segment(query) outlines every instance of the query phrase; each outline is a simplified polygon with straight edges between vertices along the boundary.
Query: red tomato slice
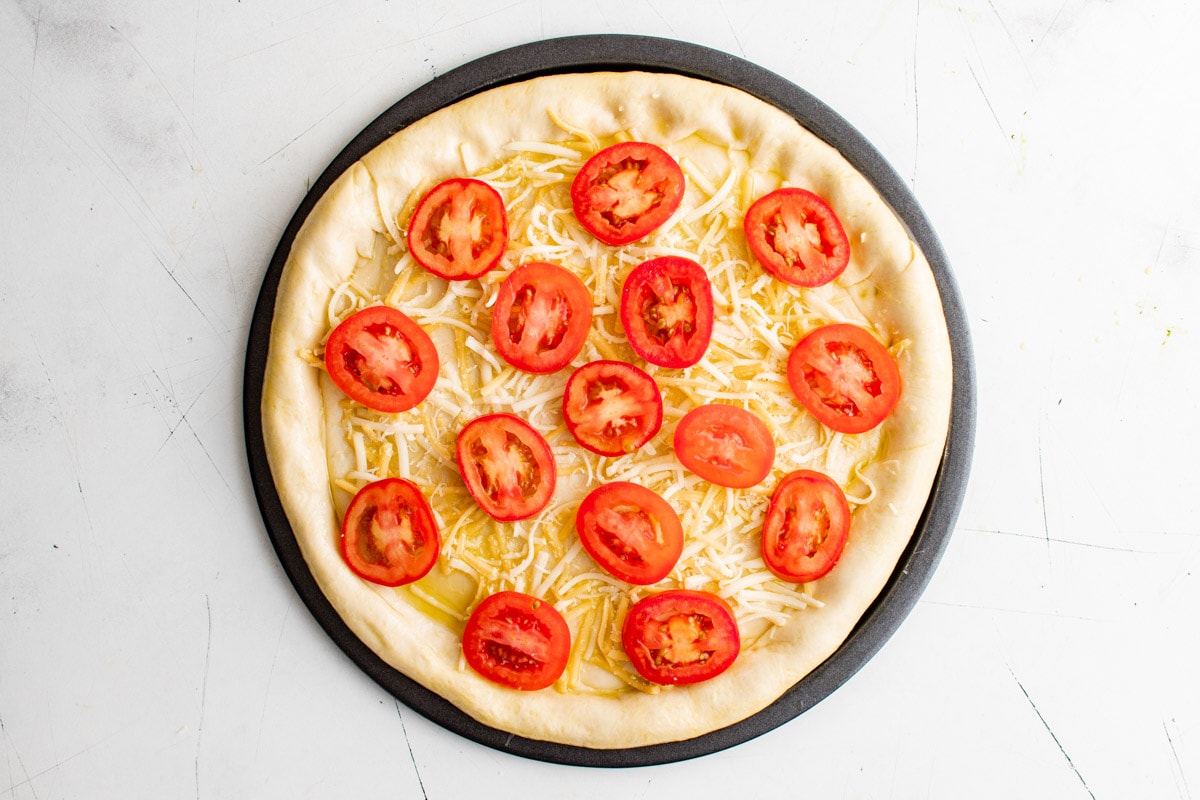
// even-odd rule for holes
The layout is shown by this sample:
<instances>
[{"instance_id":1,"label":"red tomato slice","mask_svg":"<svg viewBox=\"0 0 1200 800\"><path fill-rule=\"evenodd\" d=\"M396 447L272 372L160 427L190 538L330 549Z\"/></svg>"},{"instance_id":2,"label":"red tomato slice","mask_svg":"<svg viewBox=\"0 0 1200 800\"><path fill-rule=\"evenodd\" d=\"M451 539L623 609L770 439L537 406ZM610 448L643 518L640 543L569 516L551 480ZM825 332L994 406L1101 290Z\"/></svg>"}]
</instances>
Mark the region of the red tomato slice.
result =
<instances>
[{"instance_id":1,"label":"red tomato slice","mask_svg":"<svg viewBox=\"0 0 1200 800\"><path fill-rule=\"evenodd\" d=\"M386 478L369 484L358 491L348 507L342 523L341 548L343 558L354 572L366 580L386 586L398 586L416 581L428 573L438 558L440 542L437 526L427 502L416 484L400 478Z\"/></svg>"},{"instance_id":2,"label":"red tomato slice","mask_svg":"<svg viewBox=\"0 0 1200 800\"><path fill-rule=\"evenodd\" d=\"M622 629L623 646L635 669L644 678L655 683L680 685L700 682L714 677L727 669L736 659L740 651L740 636L734 616L728 604L716 595L700 591L674 590L643 598L629 610Z\"/></svg>"},{"instance_id":3,"label":"red tomato slice","mask_svg":"<svg viewBox=\"0 0 1200 800\"><path fill-rule=\"evenodd\" d=\"M693 365L704 355L711 337L714 313L711 284L703 268L695 262L679 256L665 256L644 262L632 270L623 285L620 311L622 324L630 344L638 355L650 363L669 368L681 368Z\"/></svg>"},{"instance_id":4,"label":"red tomato slice","mask_svg":"<svg viewBox=\"0 0 1200 800\"><path fill-rule=\"evenodd\" d=\"M693 409L677 424L674 435L674 447L677 458L688 469L712 483L733 488L748 488L761 482L770 472L774 464L775 445L771 432L763 421L753 413L737 407L721 404L709 404Z\"/></svg>"},{"instance_id":5,"label":"red tomato slice","mask_svg":"<svg viewBox=\"0 0 1200 800\"><path fill-rule=\"evenodd\" d=\"M599 240L610 245L625 245L644 237L665 223L677 209L683 197L685 185L682 171L673 158L658 146L642 142L624 142L606 148L593 155L584 165L572 183L571 198L575 214L583 226Z\"/></svg>"},{"instance_id":6,"label":"red tomato slice","mask_svg":"<svg viewBox=\"0 0 1200 800\"><path fill-rule=\"evenodd\" d=\"M885 347L866 330L855 325L839 323L819 328L806 335L795 347L789 357L787 371L789 384L801 403L820 422L835 431L846 433L862 433L879 425L895 408L901 393L901 377L895 361Z\"/></svg>"},{"instance_id":7,"label":"red tomato slice","mask_svg":"<svg viewBox=\"0 0 1200 800\"><path fill-rule=\"evenodd\" d=\"M779 279L795 285L810 287L823 285L833 280L845 270L850 258L849 240L835 213L818 195L800 188L783 188L767 194L751 205L744 218L744 229L751 251L765 269Z\"/></svg>"},{"instance_id":8,"label":"red tomato slice","mask_svg":"<svg viewBox=\"0 0 1200 800\"><path fill-rule=\"evenodd\" d=\"M603 569L613 576L632 584L645 585L656 583L667 576L680 558L684 542L684 535L679 518L672 506L654 491L632 483L615 482L603 485L589 493L579 507L576 517L576 529L584 548Z\"/></svg>"},{"instance_id":9,"label":"red tomato slice","mask_svg":"<svg viewBox=\"0 0 1200 800\"><path fill-rule=\"evenodd\" d=\"M477 418L466 425L459 433L456 444L456 458L464 481L471 495L484 511L499 521L513 521L527 518L541 511L551 500L556 480L556 467L549 445L539 433L521 419L507 414L493 414Z\"/></svg>"},{"instance_id":10,"label":"red tomato slice","mask_svg":"<svg viewBox=\"0 0 1200 800\"><path fill-rule=\"evenodd\" d=\"M468 619L463 636L462 646L465 659L474 670L489 680L514 689L531 691L546 688L553 684L564 671L569 655L571 640L569 628L561 614L548 602L515 591L506 591L491 595L482 601Z\"/></svg>"},{"instance_id":11,"label":"red tomato slice","mask_svg":"<svg viewBox=\"0 0 1200 800\"><path fill-rule=\"evenodd\" d=\"M604 456L619 456L636 451L657 434L661 427L663 407L661 394L655 380L641 369L623 362L602 360L588 363L574 371L568 380L564 391L563 410L566 425L578 443L586 449Z\"/></svg>"},{"instance_id":12,"label":"red tomato slice","mask_svg":"<svg viewBox=\"0 0 1200 800\"><path fill-rule=\"evenodd\" d=\"M494 267L503 255L507 242L507 221L503 200L494 188L480 180L456 178L442 182L427 193L418 204L407 231L407 244L414 258L431 273L450 280L464 280L479 277Z\"/></svg>"},{"instance_id":13,"label":"red tomato slice","mask_svg":"<svg viewBox=\"0 0 1200 800\"><path fill-rule=\"evenodd\" d=\"M389 413L405 411L417 405L430 393L436 381L439 365L438 354L430 337L411 319L395 308L380 305L366 308L354 313L335 328L328 338L325 350L325 363L330 379L350 398L372 409Z\"/></svg>"},{"instance_id":14,"label":"red tomato slice","mask_svg":"<svg viewBox=\"0 0 1200 800\"><path fill-rule=\"evenodd\" d=\"M765 518L762 535L762 552L765 563L772 572L782 579L797 582L813 581L827 574L836 564L843 550L851 525L851 512L843 492L835 482L820 472L799 470L786 475L772 495Z\"/></svg>"},{"instance_id":15,"label":"red tomato slice","mask_svg":"<svg viewBox=\"0 0 1200 800\"><path fill-rule=\"evenodd\" d=\"M517 268L506 277L499 290L492 314L491 330L494 345L503 358L514 367L530 373L551 373L567 365L581 350L590 330L593 308L591 294L577 276L562 267L543 262L531 262Z\"/></svg>"}]
</instances>

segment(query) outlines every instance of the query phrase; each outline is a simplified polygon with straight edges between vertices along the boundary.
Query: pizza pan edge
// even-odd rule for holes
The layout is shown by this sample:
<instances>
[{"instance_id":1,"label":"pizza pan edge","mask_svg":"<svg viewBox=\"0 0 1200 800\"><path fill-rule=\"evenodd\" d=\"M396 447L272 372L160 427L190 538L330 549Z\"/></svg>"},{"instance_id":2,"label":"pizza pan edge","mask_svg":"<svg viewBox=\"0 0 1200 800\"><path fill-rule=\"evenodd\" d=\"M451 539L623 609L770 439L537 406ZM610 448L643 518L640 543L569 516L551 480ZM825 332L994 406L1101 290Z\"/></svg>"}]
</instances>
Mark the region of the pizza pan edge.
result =
<instances>
[{"instance_id":1,"label":"pizza pan edge","mask_svg":"<svg viewBox=\"0 0 1200 800\"><path fill-rule=\"evenodd\" d=\"M588 34L530 42L483 56L432 79L385 110L359 133L333 159L300 202L273 255L252 313L243 380L243 418L252 484L269 537L291 583L320 625L350 660L398 700L435 723L478 744L531 759L584 767L635 767L677 762L707 755L750 741L794 719L842 686L886 643L915 606L948 544L965 493L974 441L975 409L974 361L965 311L944 250L915 196L882 155L840 115L797 85L753 63L724 52L680 40L625 34ZM443 106L493 87L548 74L606 70L646 70L678 73L735 86L783 109L838 150L871 182L906 225L929 259L943 301L953 356L953 394L949 437L926 509L889 582L838 650L769 707L730 726L682 741L620 749L596 749L523 738L485 725L389 666L352 633L326 599L304 561L277 494L265 454L261 414L262 381L278 279L297 231L318 198L351 163L396 131Z\"/></svg>"}]
</instances>

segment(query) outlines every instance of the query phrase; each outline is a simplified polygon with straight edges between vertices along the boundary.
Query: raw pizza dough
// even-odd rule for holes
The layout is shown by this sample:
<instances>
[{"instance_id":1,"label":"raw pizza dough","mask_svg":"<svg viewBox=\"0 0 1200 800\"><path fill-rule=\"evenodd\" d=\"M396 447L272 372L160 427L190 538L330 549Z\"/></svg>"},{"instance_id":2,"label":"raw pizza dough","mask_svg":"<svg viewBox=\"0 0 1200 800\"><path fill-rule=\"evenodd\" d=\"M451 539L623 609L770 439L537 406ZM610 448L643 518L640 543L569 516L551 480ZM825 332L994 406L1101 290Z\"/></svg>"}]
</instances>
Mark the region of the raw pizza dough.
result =
<instances>
[{"instance_id":1,"label":"raw pizza dough","mask_svg":"<svg viewBox=\"0 0 1200 800\"><path fill-rule=\"evenodd\" d=\"M672 74L592 73L544 77L488 91L436 112L394 135L349 168L315 205L294 242L279 284L263 389L264 438L275 485L307 564L330 602L354 633L386 662L487 725L533 739L594 748L625 748L687 739L736 723L769 705L838 648L887 581L918 522L944 449L951 403L951 360L948 334L931 268L902 225L868 182L838 153L786 114L738 90ZM728 596L743 628L744 650L729 671L705 683L662 690L595 667L596 661L621 662L604 630L616 630L630 598L685 585ZM352 409L318 364L325 335L351 309L380 302L394 303L430 331L442 354L438 389L418 408L392 417ZM903 396L893 415L877 430L860 436L833 435L810 419L782 380L787 353L805 332L832 320L869 327L898 359ZM535 255L575 270L594 293L597 311L588 345L571 366L535 384L490 353L488 303L504 274ZM664 228L622 249L591 240L569 213L529 205L561 200L581 162L602 146L631 137L660 145L683 165L689 187L681 208ZM718 322L706 361L683 371L646 366L624 343L613 304L627 270L646 257L683 248L709 271L718 299ZM414 588L387 589L364 582L345 566L338 552L339 523L351 490L384 473L409 477L425 489L445 537L456 549ZM665 493L682 515L689 544L680 567L660 584L644 589L604 579L574 543L573 511L590 487L628 477ZM524 590L555 603L573 626L573 663L556 686L530 694L504 688L476 675L461 659L460 630L483 584ZM451 456L456 428L480 414L515 410L548 437L561 476L550 509L526 523L488 523L464 490ZM452 284L427 276L405 251L403 232L418 196L444 178L480 175L502 191L515 241L499 266L480 280ZM770 493L783 475L802 466L826 471L844 488L855 512L849 543L834 572L812 585L787 586L760 569L757 534ZM650 370L663 388L667 411L662 430L642 453L617 459L585 458L561 424L561 386L576 365L612 354ZM769 278L747 252L740 219L750 201L781 185L801 186L822 195L838 214L852 242L852 263L836 282L820 289L798 289ZM767 417L779 447L774 471L756 490L719 490L672 464L671 433L688 406L710 401L739 404Z\"/></svg>"}]
</instances>

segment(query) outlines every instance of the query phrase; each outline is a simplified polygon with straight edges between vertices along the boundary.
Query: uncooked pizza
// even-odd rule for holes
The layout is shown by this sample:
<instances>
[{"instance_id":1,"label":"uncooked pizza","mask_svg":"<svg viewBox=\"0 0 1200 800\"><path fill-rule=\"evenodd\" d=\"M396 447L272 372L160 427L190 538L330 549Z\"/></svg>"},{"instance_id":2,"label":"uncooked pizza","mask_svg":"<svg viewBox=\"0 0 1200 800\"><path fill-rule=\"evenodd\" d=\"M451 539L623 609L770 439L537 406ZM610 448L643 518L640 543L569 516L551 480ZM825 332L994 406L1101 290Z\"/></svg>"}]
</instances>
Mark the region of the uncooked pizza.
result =
<instances>
[{"instance_id":1,"label":"uncooked pizza","mask_svg":"<svg viewBox=\"0 0 1200 800\"><path fill-rule=\"evenodd\" d=\"M896 215L845 158L782 111L736 89L669 73L558 74L492 89L435 112L388 138L344 172L315 204L295 238L278 286L262 399L263 434L275 486L309 570L345 624L386 663L489 727L537 740L605 750L685 740L739 722L770 705L836 650L881 591L919 523L944 449L951 403L951 345L931 267Z\"/></svg>"}]
</instances>

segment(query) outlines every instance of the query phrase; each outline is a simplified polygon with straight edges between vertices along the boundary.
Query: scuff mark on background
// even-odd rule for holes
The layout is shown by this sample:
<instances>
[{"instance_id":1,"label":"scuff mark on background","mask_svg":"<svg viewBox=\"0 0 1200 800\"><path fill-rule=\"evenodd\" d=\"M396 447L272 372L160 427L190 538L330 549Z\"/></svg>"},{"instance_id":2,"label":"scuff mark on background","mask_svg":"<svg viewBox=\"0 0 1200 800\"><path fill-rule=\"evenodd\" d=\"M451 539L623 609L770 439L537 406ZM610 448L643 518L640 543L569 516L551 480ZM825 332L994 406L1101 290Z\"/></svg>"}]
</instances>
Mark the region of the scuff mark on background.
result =
<instances>
[{"instance_id":1,"label":"scuff mark on background","mask_svg":"<svg viewBox=\"0 0 1200 800\"><path fill-rule=\"evenodd\" d=\"M1184 770L1172 736L1165 720L1163 722L1163 729L1167 739L1175 769L1178 774L1178 780L1182 785L1182 791L1181 796L1189 800L1191 797L1190 788L1187 781L1187 776ZM1174 718L1170 722L1175 723Z\"/></svg>"},{"instance_id":2,"label":"scuff mark on background","mask_svg":"<svg viewBox=\"0 0 1200 800\"><path fill-rule=\"evenodd\" d=\"M404 717L401 705L398 699L393 700L401 724L401 728L405 741L413 768L424 800L428 800L428 795L422 780L419 767L413 750L411 741L407 732L404 722Z\"/></svg>"},{"instance_id":3,"label":"scuff mark on background","mask_svg":"<svg viewBox=\"0 0 1200 800\"><path fill-rule=\"evenodd\" d=\"M1080 782L1091 797L1096 800L1096 796L1088 786L1086 781L1076 766L1046 719L1011 667L1010 665L1008 669L1016 684L1060 752L1065 759L1068 765L1078 778Z\"/></svg>"},{"instance_id":4,"label":"scuff mark on background","mask_svg":"<svg viewBox=\"0 0 1200 800\"><path fill-rule=\"evenodd\" d=\"M210 597L206 593L205 598L206 621L207 631L206 639L205 656L201 686L200 707L196 738L196 746L194 758L194 783L197 800L201 797L200 768L204 726L207 706L207 690L211 661L211 651L213 635L212 614Z\"/></svg>"}]
</instances>

